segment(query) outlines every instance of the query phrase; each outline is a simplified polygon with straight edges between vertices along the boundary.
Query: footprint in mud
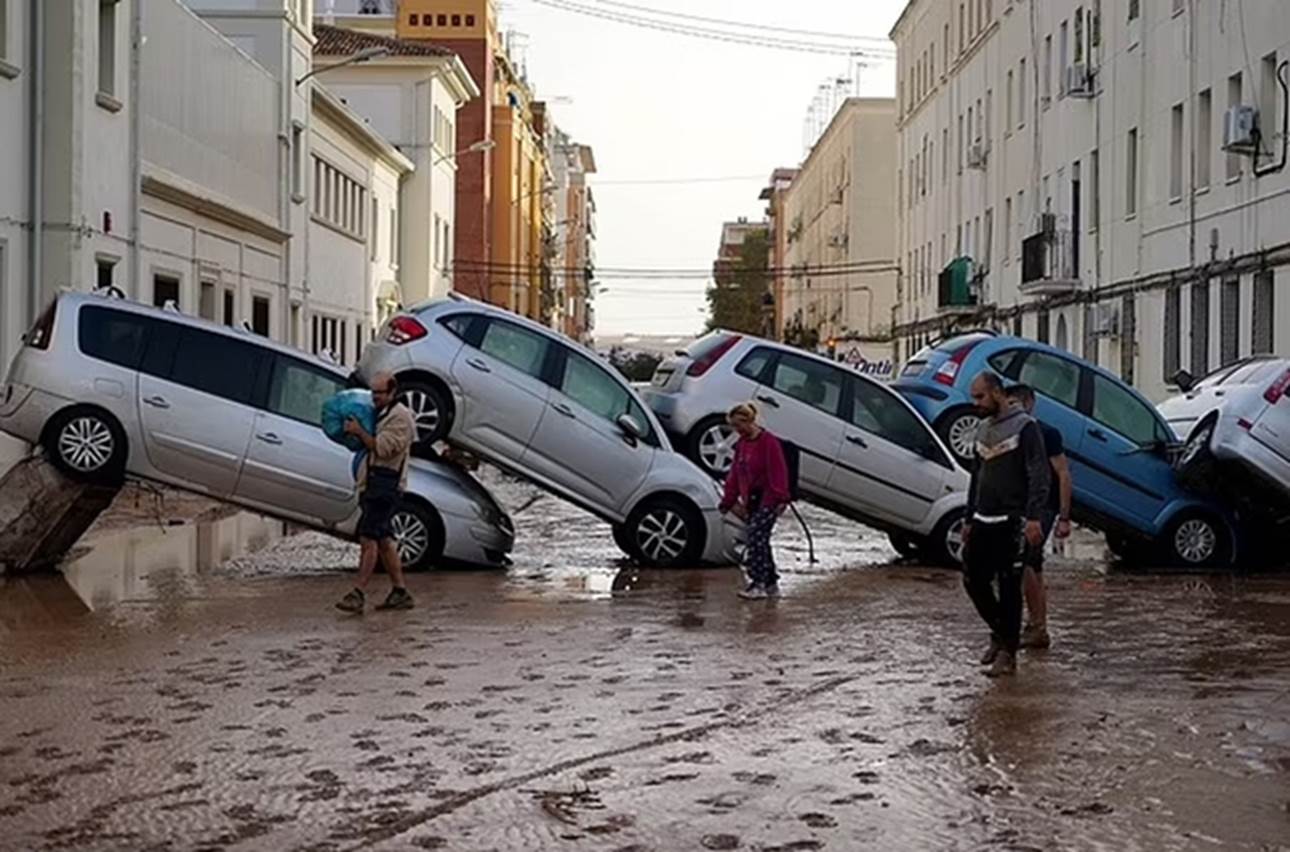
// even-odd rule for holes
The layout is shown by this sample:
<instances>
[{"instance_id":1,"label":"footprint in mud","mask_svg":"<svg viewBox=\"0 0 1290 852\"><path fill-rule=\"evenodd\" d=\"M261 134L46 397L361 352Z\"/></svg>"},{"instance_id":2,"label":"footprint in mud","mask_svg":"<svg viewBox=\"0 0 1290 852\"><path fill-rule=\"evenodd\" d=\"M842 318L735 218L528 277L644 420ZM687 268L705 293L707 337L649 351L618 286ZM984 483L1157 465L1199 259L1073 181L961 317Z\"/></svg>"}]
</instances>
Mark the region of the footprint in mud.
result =
<instances>
[{"instance_id":1,"label":"footprint in mud","mask_svg":"<svg viewBox=\"0 0 1290 852\"><path fill-rule=\"evenodd\" d=\"M737 792L726 792L696 800L697 804L708 806L710 812L714 814L723 814L734 810L741 806L748 798L745 794Z\"/></svg>"},{"instance_id":2,"label":"footprint in mud","mask_svg":"<svg viewBox=\"0 0 1290 852\"><path fill-rule=\"evenodd\" d=\"M822 813L813 812L799 815L798 819L809 827L815 829L820 829L833 828L837 827L837 822L833 817Z\"/></svg>"},{"instance_id":3,"label":"footprint in mud","mask_svg":"<svg viewBox=\"0 0 1290 852\"><path fill-rule=\"evenodd\" d=\"M760 847L761 852L809 852L812 850L818 850L824 847L823 842L813 839L807 840L799 840L780 845Z\"/></svg>"},{"instance_id":4,"label":"footprint in mud","mask_svg":"<svg viewBox=\"0 0 1290 852\"><path fill-rule=\"evenodd\" d=\"M777 775L766 773L754 773L743 771L733 773L732 777L736 780L742 782L762 786L768 786L774 784L777 779Z\"/></svg>"},{"instance_id":5,"label":"footprint in mud","mask_svg":"<svg viewBox=\"0 0 1290 852\"><path fill-rule=\"evenodd\" d=\"M614 775L614 769L610 767L593 767L581 773L579 777L582 781L591 782L608 778Z\"/></svg>"},{"instance_id":6,"label":"footprint in mud","mask_svg":"<svg viewBox=\"0 0 1290 852\"><path fill-rule=\"evenodd\" d=\"M876 794L871 792L859 792L850 794L846 796L831 800L829 804L835 806L843 806L861 802L866 802L876 800Z\"/></svg>"},{"instance_id":7,"label":"footprint in mud","mask_svg":"<svg viewBox=\"0 0 1290 852\"><path fill-rule=\"evenodd\" d=\"M707 834L701 839L700 843L703 848L709 850L733 850L738 849L741 845L741 841L738 836L730 834Z\"/></svg>"}]
</instances>

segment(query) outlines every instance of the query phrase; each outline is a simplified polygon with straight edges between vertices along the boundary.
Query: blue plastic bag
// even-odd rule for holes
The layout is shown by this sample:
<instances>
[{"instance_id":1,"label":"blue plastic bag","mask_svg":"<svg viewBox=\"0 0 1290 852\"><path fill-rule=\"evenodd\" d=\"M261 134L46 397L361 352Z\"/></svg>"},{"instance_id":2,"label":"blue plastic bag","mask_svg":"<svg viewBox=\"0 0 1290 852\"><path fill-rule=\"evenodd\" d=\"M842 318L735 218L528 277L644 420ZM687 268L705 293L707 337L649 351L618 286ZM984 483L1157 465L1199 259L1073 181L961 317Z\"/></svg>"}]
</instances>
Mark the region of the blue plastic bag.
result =
<instances>
[{"instance_id":1,"label":"blue plastic bag","mask_svg":"<svg viewBox=\"0 0 1290 852\"><path fill-rule=\"evenodd\" d=\"M322 428L328 438L356 452L364 449L362 442L355 436L347 435L344 430L345 422L351 417L357 420L369 434L374 434L376 415L370 391L363 389L347 389L338 393L324 402L322 410Z\"/></svg>"}]
</instances>

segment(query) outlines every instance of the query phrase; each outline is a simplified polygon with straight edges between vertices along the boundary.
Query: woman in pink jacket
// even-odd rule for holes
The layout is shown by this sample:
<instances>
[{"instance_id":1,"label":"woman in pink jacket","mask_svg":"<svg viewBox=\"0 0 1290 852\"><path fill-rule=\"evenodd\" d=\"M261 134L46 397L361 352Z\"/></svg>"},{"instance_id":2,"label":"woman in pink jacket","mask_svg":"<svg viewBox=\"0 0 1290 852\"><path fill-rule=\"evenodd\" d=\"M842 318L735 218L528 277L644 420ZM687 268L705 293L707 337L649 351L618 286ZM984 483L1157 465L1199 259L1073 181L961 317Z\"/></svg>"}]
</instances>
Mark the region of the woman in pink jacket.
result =
<instances>
[{"instance_id":1,"label":"woman in pink jacket","mask_svg":"<svg viewBox=\"0 0 1290 852\"><path fill-rule=\"evenodd\" d=\"M734 406L726 417L739 436L735 448L735 458L725 483L724 495L720 505L721 513L732 512L746 522L747 541L744 562L749 584L738 594L747 600L778 596L778 577L770 541L776 521L790 502L788 470L783 448L778 438L757 423L758 410L751 402Z\"/></svg>"}]
</instances>

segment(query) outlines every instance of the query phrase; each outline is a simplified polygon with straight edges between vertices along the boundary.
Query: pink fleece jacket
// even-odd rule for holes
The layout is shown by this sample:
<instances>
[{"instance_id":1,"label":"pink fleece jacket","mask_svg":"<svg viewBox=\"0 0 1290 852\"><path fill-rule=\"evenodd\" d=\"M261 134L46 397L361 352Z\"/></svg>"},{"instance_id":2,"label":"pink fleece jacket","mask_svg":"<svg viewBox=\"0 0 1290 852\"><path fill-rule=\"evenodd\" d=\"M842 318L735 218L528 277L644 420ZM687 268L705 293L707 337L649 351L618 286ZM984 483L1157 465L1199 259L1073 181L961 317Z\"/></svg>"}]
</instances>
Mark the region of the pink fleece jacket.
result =
<instances>
[{"instance_id":1,"label":"pink fleece jacket","mask_svg":"<svg viewBox=\"0 0 1290 852\"><path fill-rule=\"evenodd\" d=\"M737 502L747 506L751 494L761 492L761 506L775 508L791 502L789 490L787 465L782 445L777 437L763 429L757 437L750 440L741 438L736 444L733 464L725 483L724 495L720 505L721 511L729 511Z\"/></svg>"}]
</instances>

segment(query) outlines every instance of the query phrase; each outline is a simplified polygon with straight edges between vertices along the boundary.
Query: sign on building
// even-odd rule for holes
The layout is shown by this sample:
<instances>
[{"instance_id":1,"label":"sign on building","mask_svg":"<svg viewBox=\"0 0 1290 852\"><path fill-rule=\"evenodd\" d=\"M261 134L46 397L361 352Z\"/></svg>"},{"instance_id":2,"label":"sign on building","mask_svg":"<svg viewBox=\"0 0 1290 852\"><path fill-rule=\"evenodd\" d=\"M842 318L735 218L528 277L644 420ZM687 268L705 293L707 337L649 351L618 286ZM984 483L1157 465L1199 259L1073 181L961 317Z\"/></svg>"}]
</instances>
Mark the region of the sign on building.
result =
<instances>
[{"instance_id":1,"label":"sign on building","mask_svg":"<svg viewBox=\"0 0 1290 852\"><path fill-rule=\"evenodd\" d=\"M838 340L835 346L833 356L837 361L847 364L863 374L885 381L891 380L894 375L894 363L892 359L892 345L888 342L849 340Z\"/></svg>"}]
</instances>

